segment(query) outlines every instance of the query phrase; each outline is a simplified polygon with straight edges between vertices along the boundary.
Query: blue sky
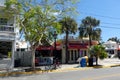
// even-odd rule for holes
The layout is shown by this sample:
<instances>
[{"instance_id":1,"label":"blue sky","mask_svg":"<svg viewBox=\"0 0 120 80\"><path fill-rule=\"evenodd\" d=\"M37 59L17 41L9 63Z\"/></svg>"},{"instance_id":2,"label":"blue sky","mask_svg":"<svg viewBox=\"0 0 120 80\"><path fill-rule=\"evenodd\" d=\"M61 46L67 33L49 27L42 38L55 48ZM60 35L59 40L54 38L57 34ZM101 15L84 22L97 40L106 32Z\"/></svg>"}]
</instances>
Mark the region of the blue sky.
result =
<instances>
[{"instance_id":1,"label":"blue sky","mask_svg":"<svg viewBox=\"0 0 120 80\"><path fill-rule=\"evenodd\" d=\"M101 36L103 41L107 41L109 39L107 38L116 37L120 38L120 26L119 28L120 24L120 0L80 0L80 1L77 6L78 8L77 7L79 14L77 18L77 22L80 23L81 21L81 19L85 18L87 16L91 16L99 20L100 20L100 26L99 26L102 30L102 34Z\"/></svg>"},{"instance_id":2,"label":"blue sky","mask_svg":"<svg viewBox=\"0 0 120 80\"><path fill-rule=\"evenodd\" d=\"M83 19L87 16L91 16L99 20L100 20L100 24L99 27L100 27L102 31L102 35L101 36L103 41L106 42L109 38L113 37L117 37L119 40L120 36L120 26L119 28L120 24L120 0L80 0L79 4L78 2L77 5L77 10L79 14L77 17L76 21L78 22L78 27L79 25L80 24L82 19ZM59 35L58 38L63 38L64 35Z\"/></svg>"}]
</instances>

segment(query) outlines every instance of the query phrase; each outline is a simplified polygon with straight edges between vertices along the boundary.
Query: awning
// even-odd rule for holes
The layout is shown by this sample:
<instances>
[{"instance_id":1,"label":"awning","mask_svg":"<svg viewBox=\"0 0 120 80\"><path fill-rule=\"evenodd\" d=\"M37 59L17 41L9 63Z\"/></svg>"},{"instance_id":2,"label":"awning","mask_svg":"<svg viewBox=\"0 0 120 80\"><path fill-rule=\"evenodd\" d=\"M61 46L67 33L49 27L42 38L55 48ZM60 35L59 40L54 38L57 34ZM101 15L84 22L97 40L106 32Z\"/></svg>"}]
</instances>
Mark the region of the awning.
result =
<instances>
[{"instance_id":1,"label":"awning","mask_svg":"<svg viewBox=\"0 0 120 80\"><path fill-rule=\"evenodd\" d=\"M51 46L47 47L49 46L40 46L35 50L53 50L53 47Z\"/></svg>"},{"instance_id":2,"label":"awning","mask_svg":"<svg viewBox=\"0 0 120 80\"><path fill-rule=\"evenodd\" d=\"M116 49L120 51L120 48Z\"/></svg>"},{"instance_id":3,"label":"awning","mask_svg":"<svg viewBox=\"0 0 120 80\"><path fill-rule=\"evenodd\" d=\"M40 46L35 50L55 50L55 48L52 46ZM61 50L62 49L56 46L56 51L57 50Z\"/></svg>"},{"instance_id":4,"label":"awning","mask_svg":"<svg viewBox=\"0 0 120 80\"><path fill-rule=\"evenodd\" d=\"M87 46L83 46L75 45L70 45L69 44L68 49L87 49L88 47Z\"/></svg>"}]
</instances>

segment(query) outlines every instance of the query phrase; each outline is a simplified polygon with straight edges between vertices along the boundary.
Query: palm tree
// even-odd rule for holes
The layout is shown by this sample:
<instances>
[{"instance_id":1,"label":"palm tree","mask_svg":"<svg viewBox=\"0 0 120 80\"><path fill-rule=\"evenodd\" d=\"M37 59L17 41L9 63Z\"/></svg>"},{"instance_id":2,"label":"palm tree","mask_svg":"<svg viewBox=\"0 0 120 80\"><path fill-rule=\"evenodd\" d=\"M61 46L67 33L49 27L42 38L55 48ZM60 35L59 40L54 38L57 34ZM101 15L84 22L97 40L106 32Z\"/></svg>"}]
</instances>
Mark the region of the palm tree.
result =
<instances>
[{"instance_id":1,"label":"palm tree","mask_svg":"<svg viewBox=\"0 0 120 80\"><path fill-rule=\"evenodd\" d=\"M107 57L107 54L105 50L105 49L106 48L101 45L95 45L91 47L91 51L92 53L91 54L96 57L96 65L98 65L98 58L103 59Z\"/></svg>"},{"instance_id":2,"label":"palm tree","mask_svg":"<svg viewBox=\"0 0 120 80\"><path fill-rule=\"evenodd\" d=\"M79 31L79 37L82 41L83 46L84 44L83 36L84 37L85 37L84 33L84 29L85 29L82 23L78 29Z\"/></svg>"},{"instance_id":3,"label":"palm tree","mask_svg":"<svg viewBox=\"0 0 120 80\"><path fill-rule=\"evenodd\" d=\"M79 31L79 35L80 39L84 39L82 38L86 36L84 34L84 29L85 29L82 23L78 29Z\"/></svg>"},{"instance_id":4,"label":"palm tree","mask_svg":"<svg viewBox=\"0 0 120 80\"><path fill-rule=\"evenodd\" d=\"M93 38L93 40L97 40L99 42L100 39L101 41L101 36L100 38L101 34L101 29L99 28L97 28L93 30L92 40Z\"/></svg>"},{"instance_id":5,"label":"palm tree","mask_svg":"<svg viewBox=\"0 0 120 80\"><path fill-rule=\"evenodd\" d=\"M74 35L77 30L77 25L76 21L72 18L68 17L64 17L64 18L59 21L59 22L61 25L61 29L62 33L65 33L66 35L65 45L66 47L66 63L68 63L68 38L69 34L72 34L73 33Z\"/></svg>"},{"instance_id":6,"label":"palm tree","mask_svg":"<svg viewBox=\"0 0 120 80\"><path fill-rule=\"evenodd\" d=\"M99 41L100 40L101 30L102 29L96 27L100 24L100 21L95 19L96 18L93 18L89 16L87 17L84 19L83 19L79 28L79 32L80 34L79 35L84 37L87 36L89 37L89 46L93 45L92 44L91 42L94 38L94 40L98 40ZM81 29L82 29L82 30L81 31Z\"/></svg>"}]
</instances>

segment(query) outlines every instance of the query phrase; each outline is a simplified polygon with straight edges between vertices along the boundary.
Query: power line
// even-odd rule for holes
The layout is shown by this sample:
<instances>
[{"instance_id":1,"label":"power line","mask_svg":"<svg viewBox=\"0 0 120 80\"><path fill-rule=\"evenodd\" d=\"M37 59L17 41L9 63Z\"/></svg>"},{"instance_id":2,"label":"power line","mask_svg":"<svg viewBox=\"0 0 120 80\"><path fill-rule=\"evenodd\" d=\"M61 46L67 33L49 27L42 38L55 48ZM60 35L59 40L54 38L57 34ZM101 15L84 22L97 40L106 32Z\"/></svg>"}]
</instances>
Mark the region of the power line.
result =
<instances>
[{"instance_id":1,"label":"power line","mask_svg":"<svg viewBox=\"0 0 120 80\"><path fill-rule=\"evenodd\" d=\"M106 28L116 29L120 29L120 28L116 27L111 27L105 26L101 26L99 27Z\"/></svg>"},{"instance_id":2,"label":"power line","mask_svg":"<svg viewBox=\"0 0 120 80\"><path fill-rule=\"evenodd\" d=\"M120 24L116 23L112 23L106 22L100 22L103 24L107 24L116 25L120 25Z\"/></svg>"},{"instance_id":3,"label":"power line","mask_svg":"<svg viewBox=\"0 0 120 80\"><path fill-rule=\"evenodd\" d=\"M100 15L92 13L80 12L82 14L92 15L101 17L105 18L114 19L120 20L120 18L108 16Z\"/></svg>"},{"instance_id":4,"label":"power line","mask_svg":"<svg viewBox=\"0 0 120 80\"><path fill-rule=\"evenodd\" d=\"M120 25L120 24L116 23L105 22L101 22L99 23L105 24L116 25ZM82 19L79 19L79 21L82 21Z\"/></svg>"}]
</instances>

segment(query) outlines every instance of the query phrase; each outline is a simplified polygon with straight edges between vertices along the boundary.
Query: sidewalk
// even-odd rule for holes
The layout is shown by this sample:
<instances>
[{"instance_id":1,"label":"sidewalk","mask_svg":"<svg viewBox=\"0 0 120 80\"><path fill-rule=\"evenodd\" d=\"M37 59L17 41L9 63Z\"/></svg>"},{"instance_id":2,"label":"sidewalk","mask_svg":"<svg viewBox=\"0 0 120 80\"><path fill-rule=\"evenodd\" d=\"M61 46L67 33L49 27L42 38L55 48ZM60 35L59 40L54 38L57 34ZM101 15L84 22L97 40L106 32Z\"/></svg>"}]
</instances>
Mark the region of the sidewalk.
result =
<instances>
[{"instance_id":1,"label":"sidewalk","mask_svg":"<svg viewBox=\"0 0 120 80\"><path fill-rule=\"evenodd\" d=\"M88 70L96 68L106 68L111 67L120 66L120 59L116 58L109 58L102 60L98 60L98 64L102 66L85 67L80 67L80 66L79 62L78 64L62 64L61 68L59 68L55 70L49 71L45 71L44 69L44 72L64 72L68 71L79 70ZM4 76L17 75L28 75L32 74L43 73L43 71L39 70L37 71L25 72L24 68L25 69L30 68L28 67L18 67L20 68L15 68L11 71L8 72L4 70L2 71L0 71L0 76ZM41 68L40 66L39 68ZM95 63L94 64L95 66Z\"/></svg>"},{"instance_id":2,"label":"sidewalk","mask_svg":"<svg viewBox=\"0 0 120 80\"><path fill-rule=\"evenodd\" d=\"M99 58L98 63L99 65L103 66L107 66L120 65L120 59L116 58L107 58L103 60L100 60ZM72 67L80 66L80 64L73 64L69 65L62 65L62 68L66 68L69 67L67 68ZM94 61L94 66L96 64Z\"/></svg>"},{"instance_id":3,"label":"sidewalk","mask_svg":"<svg viewBox=\"0 0 120 80\"><path fill-rule=\"evenodd\" d=\"M107 68L111 67L120 66L120 59L116 58L106 58L108 59L100 60L99 58L98 63L100 66L95 66L96 63L94 61L94 66L92 67L80 67L80 66L79 62L78 64L63 64L61 68L59 69L57 69L59 70L55 72L57 72L61 71L59 72L63 71L76 70L87 70L95 68Z\"/></svg>"},{"instance_id":4,"label":"sidewalk","mask_svg":"<svg viewBox=\"0 0 120 80\"><path fill-rule=\"evenodd\" d=\"M111 66L116 65L120 65L120 59L116 58L106 58L108 59L100 60L99 59L99 64L105 66Z\"/></svg>"}]
</instances>

